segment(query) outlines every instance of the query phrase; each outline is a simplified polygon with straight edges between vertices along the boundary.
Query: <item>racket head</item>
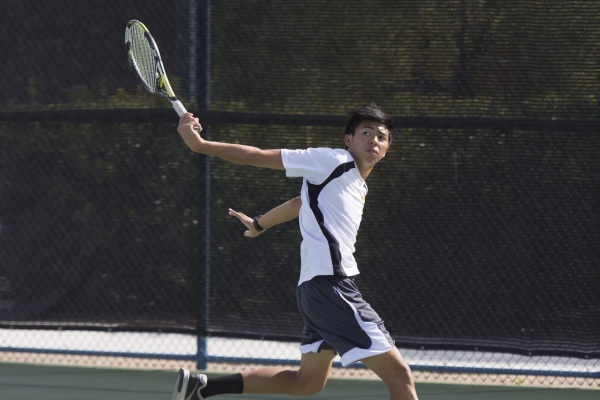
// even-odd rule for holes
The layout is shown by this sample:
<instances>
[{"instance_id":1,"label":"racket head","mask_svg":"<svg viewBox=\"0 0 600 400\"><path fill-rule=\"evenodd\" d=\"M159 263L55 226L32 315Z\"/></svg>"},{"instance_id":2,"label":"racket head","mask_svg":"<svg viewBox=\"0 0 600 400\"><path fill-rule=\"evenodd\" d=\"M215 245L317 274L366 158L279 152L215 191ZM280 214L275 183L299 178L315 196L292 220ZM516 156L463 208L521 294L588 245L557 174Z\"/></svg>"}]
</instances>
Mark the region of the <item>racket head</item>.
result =
<instances>
[{"instance_id":1,"label":"racket head","mask_svg":"<svg viewBox=\"0 0 600 400\"><path fill-rule=\"evenodd\" d=\"M167 78L158 48L152 36L146 26L141 22L137 20L132 20L127 23L125 34L125 43L128 56L128 60L136 76L145 89L151 92L160 94L168 98L172 101L177 101L177 100Z\"/></svg>"}]
</instances>

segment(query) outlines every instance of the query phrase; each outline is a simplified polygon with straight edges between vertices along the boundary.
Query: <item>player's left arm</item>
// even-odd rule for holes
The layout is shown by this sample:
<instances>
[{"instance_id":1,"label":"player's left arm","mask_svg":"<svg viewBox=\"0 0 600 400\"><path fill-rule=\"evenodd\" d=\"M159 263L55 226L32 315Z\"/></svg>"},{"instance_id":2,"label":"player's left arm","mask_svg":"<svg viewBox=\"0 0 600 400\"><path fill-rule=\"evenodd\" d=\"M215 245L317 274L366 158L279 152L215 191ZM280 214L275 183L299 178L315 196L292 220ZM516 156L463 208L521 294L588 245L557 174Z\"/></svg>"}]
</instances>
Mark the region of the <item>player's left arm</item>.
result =
<instances>
[{"instance_id":1,"label":"player's left arm","mask_svg":"<svg viewBox=\"0 0 600 400\"><path fill-rule=\"evenodd\" d=\"M259 218L257 221L260 227L266 230L272 227L292 220L298 217L302 201L300 197L296 197L270 210ZM253 219L242 213L231 209L229 209L229 215L237 217L246 227L248 230L244 232L244 236L253 238L258 236L262 233L255 229Z\"/></svg>"}]
</instances>

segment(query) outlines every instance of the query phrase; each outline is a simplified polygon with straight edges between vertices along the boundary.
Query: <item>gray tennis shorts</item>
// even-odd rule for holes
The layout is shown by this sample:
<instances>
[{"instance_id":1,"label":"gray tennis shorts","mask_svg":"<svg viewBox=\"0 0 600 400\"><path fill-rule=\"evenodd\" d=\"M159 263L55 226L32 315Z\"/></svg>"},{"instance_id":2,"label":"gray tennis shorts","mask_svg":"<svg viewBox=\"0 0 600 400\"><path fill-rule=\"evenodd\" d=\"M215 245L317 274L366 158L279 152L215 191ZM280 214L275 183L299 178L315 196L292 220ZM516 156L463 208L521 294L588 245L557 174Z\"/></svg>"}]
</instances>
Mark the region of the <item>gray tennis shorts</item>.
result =
<instances>
[{"instance_id":1,"label":"gray tennis shorts","mask_svg":"<svg viewBox=\"0 0 600 400\"><path fill-rule=\"evenodd\" d=\"M309 281L304 282L297 287L297 302L304 321L303 338L300 347L301 353L318 352L323 349L332 349L340 355L342 365L347 366L364 358L384 353L394 347L394 341L386 330L380 317L362 297L352 278L333 276L317 276Z\"/></svg>"}]
</instances>

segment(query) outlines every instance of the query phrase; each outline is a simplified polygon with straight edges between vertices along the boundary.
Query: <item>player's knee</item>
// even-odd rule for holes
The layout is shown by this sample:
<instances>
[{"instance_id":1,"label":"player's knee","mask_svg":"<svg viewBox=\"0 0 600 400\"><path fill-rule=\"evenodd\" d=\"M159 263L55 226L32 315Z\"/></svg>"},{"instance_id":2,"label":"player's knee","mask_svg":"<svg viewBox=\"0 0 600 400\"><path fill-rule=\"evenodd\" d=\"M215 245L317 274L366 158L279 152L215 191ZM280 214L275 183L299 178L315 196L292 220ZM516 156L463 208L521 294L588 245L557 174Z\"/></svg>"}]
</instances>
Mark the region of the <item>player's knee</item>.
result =
<instances>
[{"instance_id":1,"label":"player's knee","mask_svg":"<svg viewBox=\"0 0 600 400\"><path fill-rule=\"evenodd\" d=\"M318 393L325 387L326 381L316 380L309 381L298 381L296 387L295 395L300 396L312 396Z\"/></svg>"},{"instance_id":2,"label":"player's knee","mask_svg":"<svg viewBox=\"0 0 600 400\"><path fill-rule=\"evenodd\" d=\"M396 367L391 374L391 378L388 384L399 386L405 386L414 387L414 378L411 369L406 363L402 363Z\"/></svg>"},{"instance_id":3,"label":"player's knee","mask_svg":"<svg viewBox=\"0 0 600 400\"><path fill-rule=\"evenodd\" d=\"M322 384L313 384L315 383L304 386L301 391L301 396L313 396L320 392L324 387L326 385Z\"/></svg>"}]
</instances>

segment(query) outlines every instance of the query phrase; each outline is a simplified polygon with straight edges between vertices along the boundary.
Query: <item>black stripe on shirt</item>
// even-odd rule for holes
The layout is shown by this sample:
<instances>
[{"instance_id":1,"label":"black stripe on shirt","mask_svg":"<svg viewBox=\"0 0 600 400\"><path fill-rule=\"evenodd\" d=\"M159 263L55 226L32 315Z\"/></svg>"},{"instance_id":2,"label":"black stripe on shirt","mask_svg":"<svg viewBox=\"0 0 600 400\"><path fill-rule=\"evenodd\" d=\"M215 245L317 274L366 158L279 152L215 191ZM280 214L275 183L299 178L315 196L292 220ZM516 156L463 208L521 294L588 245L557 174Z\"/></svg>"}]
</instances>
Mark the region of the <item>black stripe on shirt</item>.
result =
<instances>
[{"instance_id":1,"label":"black stripe on shirt","mask_svg":"<svg viewBox=\"0 0 600 400\"><path fill-rule=\"evenodd\" d=\"M342 258L339 243L332 233L328 231L324 224L324 217L322 212L319 207L318 198L324 187L333 180L341 176L345 173L356 167L355 161L351 161L344 164L339 165L322 184L318 185L311 184L307 181L309 204L312 211L325 238L326 238L330 252L334 275L343 276L347 276L342 266Z\"/></svg>"}]
</instances>

